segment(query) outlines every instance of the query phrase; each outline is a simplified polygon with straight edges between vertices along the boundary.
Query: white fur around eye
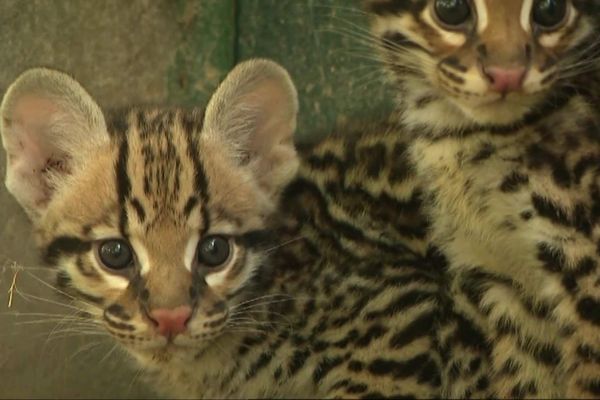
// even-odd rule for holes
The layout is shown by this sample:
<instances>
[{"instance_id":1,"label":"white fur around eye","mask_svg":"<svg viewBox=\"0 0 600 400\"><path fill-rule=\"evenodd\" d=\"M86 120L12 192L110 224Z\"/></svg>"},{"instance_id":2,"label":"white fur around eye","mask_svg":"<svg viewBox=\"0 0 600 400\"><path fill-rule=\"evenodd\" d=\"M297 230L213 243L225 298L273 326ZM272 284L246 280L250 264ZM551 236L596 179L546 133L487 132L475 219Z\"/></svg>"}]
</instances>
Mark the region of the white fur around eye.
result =
<instances>
[{"instance_id":1,"label":"white fur around eye","mask_svg":"<svg viewBox=\"0 0 600 400\"><path fill-rule=\"evenodd\" d=\"M525 32L530 33L531 31L531 15L533 4L533 0L525 0L523 3L521 10L520 21L521 25Z\"/></svg>"},{"instance_id":2,"label":"white fur around eye","mask_svg":"<svg viewBox=\"0 0 600 400\"><path fill-rule=\"evenodd\" d=\"M91 237L95 240L105 240L111 238L117 238L121 237L121 233L117 230L113 228L105 227L94 227L91 231Z\"/></svg>"},{"instance_id":3,"label":"white fur around eye","mask_svg":"<svg viewBox=\"0 0 600 400\"><path fill-rule=\"evenodd\" d=\"M146 249L143 244L134 238L130 238L130 244L134 253L135 253L136 259L140 269L140 275L145 276L149 272L150 268L150 260Z\"/></svg>"},{"instance_id":4,"label":"white fur around eye","mask_svg":"<svg viewBox=\"0 0 600 400\"><path fill-rule=\"evenodd\" d=\"M487 5L485 0L474 0L474 4L475 10L474 10L477 16L477 30L479 34L483 33L487 28L489 19L488 18L488 12Z\"/></svg>"},{"instance_id":5,"label":"white fur around eye","mask_svg":"<svg viewBox=\"0 0 600 400\"><path fill-rule=\"evenodd\" d=\"M561 39L567 31L564 27L556 31L547 33L540 35L539 41L541 45L547 48L552 48L558 45L561 41ZM571 26L576 18L576 11L572 5L568 2L567 9L568 19L564 26Z\"/></svg>"},{"instance_id":6,"label":"white fur around eye","mask_svg":"<svg viewBox=\"0 0 600 400\"><path fill-rule=\"evenodd\" d=\"M192 267L195 262L195 258L200 236L196 232L188 241L184 254L184 266L188 271L192 271Z\"/></svg>"},{"instance_id":7,"label":"white fur around eye","mask_svg":"<svg viewBox=\"0 0 600 400\"><path fill-rule=\"evenodd\" d=\"M447 44L451 46L458 47L462 46L466 42L466 38L464 34L459 32L454 32L441 28L437 22L433 19L432 14L434 11L431 9L425 8L421 16L424 21L430 26L434 29L439 32L440 36Z\"/></svg>"},{"instance_id":8,"label":"white fur around eye","mask_svg":"<svg viewBox=\"0 0 600 400\"><path fill-rule=\"evenodd\" d=\"M107 272L103 272L105 276L104 277L106 281L111 288L115 288L120 290L124 290L128 287L129 283L128 279L122 276L115 275L106 273Z\"/></svg>"},{"instance_id":9,"label":"white fur around eye","mask_svg":"<svg viewBox=\"0 0 600 400\"><path fill-rule=\"evenodd\" d=\"M207 274L205 278L206 283L211 287L218 287L224 285L227 276L232 266L236 261L238 256L238 250L236 246L230 240L231 252L227 265L219 268L217 272Z\"/></svg>"}]
</instances>

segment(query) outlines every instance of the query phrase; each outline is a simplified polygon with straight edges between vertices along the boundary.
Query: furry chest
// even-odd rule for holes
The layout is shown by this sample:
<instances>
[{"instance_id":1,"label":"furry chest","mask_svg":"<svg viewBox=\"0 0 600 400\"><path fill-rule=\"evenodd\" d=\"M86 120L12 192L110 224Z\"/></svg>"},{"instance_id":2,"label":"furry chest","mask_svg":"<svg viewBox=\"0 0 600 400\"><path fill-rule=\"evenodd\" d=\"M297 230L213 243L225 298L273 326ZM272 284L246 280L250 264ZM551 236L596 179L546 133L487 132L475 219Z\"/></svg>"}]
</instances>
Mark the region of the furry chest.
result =
<instances>
[{"instance_id":1,"label":"furry chest","mask_svg":"<svg viewBox=\"0 0 600 400\"><path fill-rule=\"evenodd\" d=\"M433 223L431 227L431 237L436 244L444 248L450 254L471 254L473 259L469 263L481 263L481 258L490 254L503 252L508 244L504 245L502 238L506 237L519 223L520 214L527 213L530 207L530 194L526 191L518 191L507 193L503 189L507 186L506 177L513 170L518 171L520 166L518 148L507 144L472 138L448 138L435 141L423 140L415 141L410 152L419 178L424 185L427 196L426 209ZM518 176L515 180L518 185Z\"/></svg>"}]
</instances>

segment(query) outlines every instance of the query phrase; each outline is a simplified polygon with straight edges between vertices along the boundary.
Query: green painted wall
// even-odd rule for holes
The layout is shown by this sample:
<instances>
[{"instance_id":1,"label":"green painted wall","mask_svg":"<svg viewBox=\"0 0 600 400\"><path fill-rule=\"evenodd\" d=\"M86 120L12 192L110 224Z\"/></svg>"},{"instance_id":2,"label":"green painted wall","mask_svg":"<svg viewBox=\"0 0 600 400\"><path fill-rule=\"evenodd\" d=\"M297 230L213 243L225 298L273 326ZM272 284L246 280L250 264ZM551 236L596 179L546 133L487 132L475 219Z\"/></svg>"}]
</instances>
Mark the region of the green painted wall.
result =
<instances>
[{"instance_id":1,"label":"green painted wall","mask_svg":"<svg viewBox=\"0 0 600 400\"><path fill-rule=\"evenodd\" d=\"M297 137L299 141L311 140L330 132L336 124L373 118L390 112L390 96L382 83L383 79L369 47L370 39L366 30L367 22L358 0L205 0L194 2L180 0L176 2L178 19L183 37L177 48L175 58L169 70L169 101L176 103L193 104L207 99L217 83L236 62L254 57L266 57L277 61L289 70L298 88L301 108Z\"/></svg>"},{"instance_id":2,"label":"green painted wall","mask_svg":"<svg viewBox=\"0 0 600 400\"><path fill-rule=\"evenodd\" d=\"M238 0L237 61L258 56L276 60L289 70L298 88L300 103L300 116L297 135L299 141L309 140L326 134L332 130L336 124L358 120L371 119L377 115L385 115L390 109L389 95L382 84L383 78L377 67L373 54L367 45L370 40L366 30L367 22L358 0Z\"/></svg>"}]
</instances>

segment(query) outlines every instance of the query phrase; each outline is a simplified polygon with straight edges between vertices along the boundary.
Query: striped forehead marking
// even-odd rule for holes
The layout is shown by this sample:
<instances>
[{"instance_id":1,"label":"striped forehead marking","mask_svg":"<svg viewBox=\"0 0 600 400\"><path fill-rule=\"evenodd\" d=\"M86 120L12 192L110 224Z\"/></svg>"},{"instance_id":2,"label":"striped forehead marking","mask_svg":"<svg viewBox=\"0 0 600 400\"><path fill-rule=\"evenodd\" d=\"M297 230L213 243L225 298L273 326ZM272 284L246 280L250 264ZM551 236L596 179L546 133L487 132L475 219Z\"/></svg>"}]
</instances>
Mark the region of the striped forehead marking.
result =
<instances>
[{"instance_id":1,"label":"striped forehead marking","mask_svg":"<svg viewBox=\"0 0 600 400\"><path fill-rule=\"evenodd\" d=\"M502 34L503 30L508 29L511 35L518 35L518 31L530 35L532 30L531 27L530 16L534 0L471 0L478 18L477 23L477 33L481 36L490 36L499 39ZM510 41L511 37L505 38Z\"/></svg>"}]
</instances>

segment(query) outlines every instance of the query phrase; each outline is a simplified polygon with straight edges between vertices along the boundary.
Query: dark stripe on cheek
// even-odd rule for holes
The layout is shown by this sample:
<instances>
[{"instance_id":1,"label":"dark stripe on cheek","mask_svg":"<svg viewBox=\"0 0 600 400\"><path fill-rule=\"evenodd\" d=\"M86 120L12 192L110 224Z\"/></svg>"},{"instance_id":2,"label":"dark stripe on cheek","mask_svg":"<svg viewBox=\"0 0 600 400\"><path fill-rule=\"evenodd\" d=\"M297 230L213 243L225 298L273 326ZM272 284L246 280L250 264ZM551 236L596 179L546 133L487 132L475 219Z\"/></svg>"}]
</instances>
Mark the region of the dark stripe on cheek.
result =
<instances>
[{"instance_id":1,"label":"dark stripe on cheek","mask_svg":"<svg viewBox=\"0 0 600 400\"><path fill-rule=\"evenodd\" d=\"M467 72L468 68L460 63L459 59L455 56L451 56L441 61L441 62L444 66L449 67L463 73Z\"/></svg>"},{"instance_id":2,"label":"dark stripe on cheek","mask_svg":"<svg viewBox=\"0 0 600 400\"><path fill-rule=\"evenodd\" d=\"M131 315L127 313L122 305L115 303L111 305L103 312L110 314L122 320L127 321L131 319Z\"/></svg>"},{"instance_id":3,"label":"dark stripe on cheek","mask_svg":"<svg viewBox=\"0 0 600 400\"><path fill-rule=\"evenodd\" d=\"M465 82L464 78L461 77L452 72L445 69L446 68L441 67L437 69L442 72L448 79L460 85L464 84Z\"/></svg>"},{"instance_id":4,"label":"dark stripe on cheek","mask_svg":"<svg viewBox=\"0 0 600 400\"><path fill-rule=\"evenodd\" d=\"M99 305L102 305L104 301L102 298L98 297L82 292L81 290L77 289L72 286L72 280L66 271L59 271L56 277L56 285L59 290L64 294L68 293L72 293L76 296L80 297L82 300Z\"/></svg>"},{"instance_id":5,"label":"dark stripe on cheek","mask_svg":"<svg viewBox=\"0 0 600 400\"><path fill-rule=\"evenodd\" d=\"M405 35L399 32L395 31L389 31L384 33L382 37L382 44L383 48L392 52L398 51L399 49L404 48L415 49L430 54L428 50L417 43L411 40Z\"/></svg>"},{"instance_id":6,"label":"dark stripe on cheek","mask_svg":"<svg viewBox=\"0 0 600 400\"><path fill-rule=\"evenodd\" d=\"M72 281L69 275L64 271L59 271L56 277L56 284L58 288L63 289L67 289L70 285Z\"/></svg>"},{"instance_id":7,"label":"dark stripe on cheek","mask_svg":"<svg viewBox=\"0 0 600 400\"><path fill-rule=\"evenodd\" d=\"M435 95L427 95L417 99L415 103L415 107L418 109L422 109L439 99L439 97ZM393 170L396 167L392 167ZM404 174L402 175L408 175L406 174L408 173ZM408 172L408 169L405 170Z\"/></svg>"},{"instance_id":8,"label":"dark stripe on cheek","mask_svg":"<svg viewBox=\"0 0 600 400\"><path fill-rule=\"evenodd\" d=\"M76 295L88 302L98 305L103 305L105 299L95 296L85 293L80 290L76 289L73 289Z\"/></svg>"},{"instance_id":9,"label":"dark stripe on cheek","mask_svg":"<svg viewBox=\"0 0 600 400\"><path fill-rule=\"evenodd\" d=\"M118 198L120 207L119 229L123 236L127 236L125 232L126 230L128 220L126 202L130 195L131 191L131 183L127 172L128 152L128 143L125 137L120 144L118 159L116 165L116 174Z\"/></svg>"},{"instance_id":10,"label":"dark stripe on cheek","mask_svg":"<svg viewBox=\"0 0 600 400\"><path fill-rule=\"evenodd\" d=\"M46 263L51 265L56 263L60 255L65 254L70 255L81 254L90 251L91 247L91 243L75 237L67 236L62 236L53 240L47 247L43 258Z\"/></svg>"},{"instance_id":11,"label":"dark stripe on cheek","mask_svg":"<svg viewBox=\"0 0 600 400\"><path fill-rule=\"evenodd\" d=\"M117 330L126 331L134 331L135 327L129 324L123 322L119 322L113 321L110 319L106 317L106 314L104 317L104 321L111 327Z\"/></svg>"}]
</instances>

